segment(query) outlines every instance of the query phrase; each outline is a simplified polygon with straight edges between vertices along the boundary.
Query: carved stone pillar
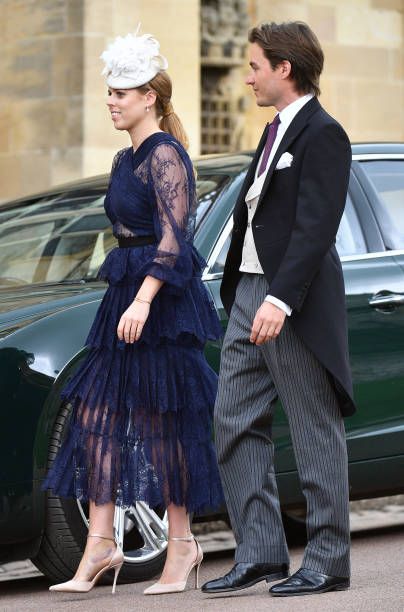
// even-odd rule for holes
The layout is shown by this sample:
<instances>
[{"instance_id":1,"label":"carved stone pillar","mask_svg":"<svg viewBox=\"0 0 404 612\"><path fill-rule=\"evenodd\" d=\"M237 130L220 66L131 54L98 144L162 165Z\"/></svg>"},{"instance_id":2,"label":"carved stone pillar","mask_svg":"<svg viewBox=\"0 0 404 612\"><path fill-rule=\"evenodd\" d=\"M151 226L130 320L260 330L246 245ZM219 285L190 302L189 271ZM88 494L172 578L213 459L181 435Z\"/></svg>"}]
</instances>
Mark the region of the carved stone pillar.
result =
<instances>
[{"instance_id":1,"label":"carved stone pillar","mask_svg":"<svg viewBox=\"0 0 404 612\"><path fill-rule=\"evenodd\" d=\"M237 150L241 145L243 118L245 103L244 95L239 93L237 85L243 79L242 68L246 50L248 25L247 0L201 0L201 101L202 105L201 120L201 153L217 153Z\"/></svg>"}]
</instances>

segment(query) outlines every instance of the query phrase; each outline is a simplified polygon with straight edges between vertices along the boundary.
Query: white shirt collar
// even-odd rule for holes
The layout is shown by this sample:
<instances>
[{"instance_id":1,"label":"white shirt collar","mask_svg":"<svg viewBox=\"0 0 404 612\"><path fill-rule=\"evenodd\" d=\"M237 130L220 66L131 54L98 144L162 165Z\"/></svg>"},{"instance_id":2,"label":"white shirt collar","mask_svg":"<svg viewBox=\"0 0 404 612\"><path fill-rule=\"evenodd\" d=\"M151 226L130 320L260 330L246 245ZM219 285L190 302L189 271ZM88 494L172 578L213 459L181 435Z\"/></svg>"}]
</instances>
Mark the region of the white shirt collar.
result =
<instances>
[{"instance_id":1,"label":"white shirt collar","mask_svg":"<svg viewBox=\"0 0 404 612\"><path fill-rule=\"evenodd\" d=\"M284 108L283 110L279 112L279 116L281 125L285 132L296 115L307 102L315 96L311 92L297 99Z\"/></svg>"},{"instance_id":2,"label":"white shirt collar","mask_svg":"<svg viewBox=\"0 0 404 612\"><path fill-rule=\"evenodd\" d=\"M279 112L280 123L275 141L272 148L265 171L258 177L258 172L263 154L263 150L257 165L255 173L254 181L250 187L246 195L246 201L251 200L259 195L261 191L266 178L267 172L270 166L280 142L290 124L296 115L307 102L313 98L313 94L309 93L300 97Z\"/></svg>"}]
</instances>

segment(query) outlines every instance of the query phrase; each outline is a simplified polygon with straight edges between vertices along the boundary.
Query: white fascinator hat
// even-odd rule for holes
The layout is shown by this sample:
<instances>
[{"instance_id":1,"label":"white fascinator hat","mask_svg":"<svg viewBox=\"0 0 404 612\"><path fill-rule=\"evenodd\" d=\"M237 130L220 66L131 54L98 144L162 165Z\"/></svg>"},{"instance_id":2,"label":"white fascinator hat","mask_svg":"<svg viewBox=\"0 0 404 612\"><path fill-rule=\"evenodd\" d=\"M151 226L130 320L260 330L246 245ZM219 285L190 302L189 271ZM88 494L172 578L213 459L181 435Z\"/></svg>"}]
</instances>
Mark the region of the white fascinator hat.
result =
<instances>
[{"instance_id":1,"label":"white fascinator hat","mask_svg":"<svg viewBox=\"0 0 404 612\"><path fill-rule=\"evenodd\" d=\"M129 89L138 87L145 84L155 77L159 72L168 69L168 64L167 59L160 54L160 46L158 41L150 34L138 35L140 24L134 34L130 33L123 37L118 36L99 57L106 63L102 73L106 78L107 85L115 89Z\"/></svg>"}]
</instances>

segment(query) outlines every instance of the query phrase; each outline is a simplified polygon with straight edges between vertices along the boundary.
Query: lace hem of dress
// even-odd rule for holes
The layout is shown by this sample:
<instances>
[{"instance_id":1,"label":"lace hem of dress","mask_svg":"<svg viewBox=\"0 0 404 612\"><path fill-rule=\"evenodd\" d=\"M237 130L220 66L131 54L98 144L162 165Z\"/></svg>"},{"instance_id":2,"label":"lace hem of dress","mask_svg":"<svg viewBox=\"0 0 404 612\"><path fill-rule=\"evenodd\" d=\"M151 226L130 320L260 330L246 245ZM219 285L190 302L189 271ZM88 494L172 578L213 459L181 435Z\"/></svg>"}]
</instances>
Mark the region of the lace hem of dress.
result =
<instances>
[{"instance_id":1,"label":"lace hem of dress","mask_svg":"<svg viewBox=\"0 0 404 612\"><path fill-rule=\"evenodd\" d=\"M63 392L64 403L73 405L69 433L50 469L43 487L53 489L57 495L72 496L100 504L112 501L119 505L129 506L138 501L145 501L152 507L173 503L186 506L189 512L199 512L219 506L223 501L212 438L211 423L217 384L216 376L205 361L202 351L173 345L150 349L130 345L125 352L117 351L106 359L104 350L90 352L78 371Z\"/></svg>"},{"instance_id":2,"label":"lace hem of dress","mask_svg":"<svg viewBox=\"0 0 404 612\"><path fill-rule=\"evenodd\" d=\"M74 498L84 502L94 501L98 505L111 502L124 508L132 506L139 501L145 502L152 508L165 508L171 503L180 506L185 506L189 513L199 514L218 509L224 502L220 479L217 470L217 461L212 442L203 444L192 439L180 441L184 457L182 462L178 462L178 473L173 471L176 464L172 459L156 469L147 457L153 450L146 451L145 443L140 440L133 443L121 445L116 457L116 462L111 466L113 475L112 483L102 471L96 476L88 467L87 449L90 439L97 439L96 446L101 446L103 441L93 435L85 436L72 433L68 446L60 449L57 459L58 464L54 470L52 466L43 485L44 489L50 488L57 496ZM170 471L170 483L163 477ZM184 473L184 463L187 467ZM186 482L185 488L181 483Z\"/></svg>"}]
</instances>

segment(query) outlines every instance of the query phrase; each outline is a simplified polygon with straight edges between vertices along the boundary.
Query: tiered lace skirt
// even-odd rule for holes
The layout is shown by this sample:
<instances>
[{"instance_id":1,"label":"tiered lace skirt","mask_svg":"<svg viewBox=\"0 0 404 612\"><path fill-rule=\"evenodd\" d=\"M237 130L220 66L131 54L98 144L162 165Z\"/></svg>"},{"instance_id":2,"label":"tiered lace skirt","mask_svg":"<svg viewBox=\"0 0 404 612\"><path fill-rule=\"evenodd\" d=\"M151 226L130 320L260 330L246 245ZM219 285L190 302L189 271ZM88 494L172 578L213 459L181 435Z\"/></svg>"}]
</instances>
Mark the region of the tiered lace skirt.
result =
<instances>
[{"instance_id":1,"label":"tiered lace skirt","mask_svg":"<svg viewBox=\"0 0 404 612\"><path fill-rule=\"evenodd\" d=\"M113 249L100 270L100 278L108 280L109 284L87 339L88 353L84 361L63 391L63 401L71 405L71 417L66 437L47 475L44 485L60 496L75 497L83 501L92 500L99 505L110 501L128 507L137 501L146 501L151 507L166 506L170 503L186 506L189 512L199 513L219 506L223 501L212 435L212 417L218 378L206 361L203 351L206 341L216 339L222 334L215 309L199 277L195 275L181 292L165 283L155 297L140 340L132 345L118 340L116 332L120 317L135 297L144 277L144 269L152 254L152 246L126 249Z\"/></svg>"}]
</instances>

